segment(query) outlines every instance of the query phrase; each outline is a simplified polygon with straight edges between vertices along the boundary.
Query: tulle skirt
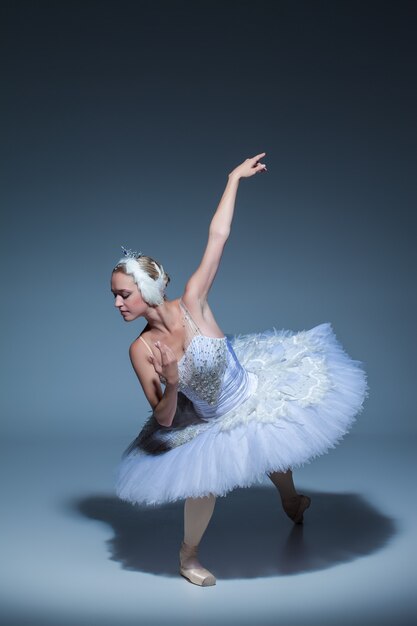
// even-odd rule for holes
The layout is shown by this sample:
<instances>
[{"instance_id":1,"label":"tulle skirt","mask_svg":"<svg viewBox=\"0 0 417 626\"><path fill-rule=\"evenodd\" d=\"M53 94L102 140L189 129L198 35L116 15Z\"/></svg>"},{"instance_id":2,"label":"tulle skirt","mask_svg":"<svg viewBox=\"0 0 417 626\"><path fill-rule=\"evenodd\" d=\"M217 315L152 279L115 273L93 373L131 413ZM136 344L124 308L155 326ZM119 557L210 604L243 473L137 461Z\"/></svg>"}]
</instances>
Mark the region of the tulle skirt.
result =
<instances>
[{"instance_id":1,"label":"tulle skirt","mask_svg":"<svg viewBox=\"0 0 417 626\"><path fill-rule=\"evenodd\" d=\"M263 482L266 472L283 471L302 466L335 446L349 430L369 393L366 374L362 362L351 358L344 350L335 335L330 323L323 323L311 329L296 332L276 329L230 337L230 342L241 364L256 382L251 396L241 404L220 417L201 423L200 419L192 419L192 404L186 400L177 411L184 416L178 444L162 453L152 454L132 445L115 470L115 485L117 497L132 503L152 505L211 494L222 496L237 487L246 487ZM155 429L165 430L155 423ZM188 414L191 421L187 427Z\"/></svg>"}]
</instances>

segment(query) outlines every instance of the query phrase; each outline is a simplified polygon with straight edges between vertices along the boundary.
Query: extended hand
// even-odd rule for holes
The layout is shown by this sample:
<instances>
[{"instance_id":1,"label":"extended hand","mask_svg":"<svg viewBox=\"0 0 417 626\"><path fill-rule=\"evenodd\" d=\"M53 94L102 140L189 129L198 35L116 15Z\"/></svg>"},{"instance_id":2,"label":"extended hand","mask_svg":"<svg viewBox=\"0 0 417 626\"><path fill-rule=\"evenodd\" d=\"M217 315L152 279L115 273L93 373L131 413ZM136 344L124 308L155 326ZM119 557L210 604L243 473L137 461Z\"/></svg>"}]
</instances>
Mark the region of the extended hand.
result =
<instances>
[{"instance_id":1,"label":"extended hand","mask_svg":"<svg viewBox=\"0 0 417 626\"><path fill-rule=\"evenodd\" d=\"M179 379L178 370L178 364L175 355L171 349L164 344L161 345L159 341L154 344L160 350L160 360L153 356L148 357L151 362L152 363L157 374L161 376L170 384L177 384Z\"/></svg>"},{"instance_id":2,"label":"extended hand","mask_svg":"<svg viewBox=\"0 0 417 626\"><path fill-rule=\"evenodd\" d=\"M260 153L254 157L248 158L241 164L234 169L229 175L230 176L238 178L247 177L253 176L255 174L262 171L267 171L266 165L259 162L260 159L266 155L266 153Z\"/></svg>"}]
</instances>

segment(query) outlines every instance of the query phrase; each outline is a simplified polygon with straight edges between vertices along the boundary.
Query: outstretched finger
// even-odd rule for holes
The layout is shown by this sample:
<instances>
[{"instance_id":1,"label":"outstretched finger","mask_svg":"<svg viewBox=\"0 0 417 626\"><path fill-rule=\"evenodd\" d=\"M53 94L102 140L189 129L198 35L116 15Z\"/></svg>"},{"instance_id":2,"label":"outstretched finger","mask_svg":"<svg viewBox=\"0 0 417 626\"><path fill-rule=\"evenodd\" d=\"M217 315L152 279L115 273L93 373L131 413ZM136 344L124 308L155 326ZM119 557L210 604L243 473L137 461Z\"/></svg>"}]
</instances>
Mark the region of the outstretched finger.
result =
<instances>
[{"instance_id":1,"label":"outstretched finger","mask_svg":"<svg viewBox=\"0 0 417 626\"><path fill-rule=\"evenodd\" d=\"M158 374L161 373L161 365L157 359L152 355L148 355L148 361L153 365L154 369Z\"/></svg>"},{"instance_id":2,"label":"outstretched finger","mask_svg":"<svg viewBox=\"0 0 417 626\"><path fill-rule=\"evenodd\" d=\"M175 358L174 354L171 349L167 345L163 344L162 345L159 341L155 343L156 347L160 350L161 356L161 364L162 366L167 364L168 358L170 356Z\"/></svg>"},{"instance_id":3,"label":"outstretched finger","mask_svg":"<svg viewBox=\"0 0 417 626\"><path fill-rule=\"evenodd\" d=\"M165 350L166 346L163 346L160 341L158 341L154 344L160 352L162 358L163 355Z\"/></svg>"},{"instance_id":4,"label":"outstretched finger","mask_svg":"<svg viewBox=\"0 0 417 626\"><path fill-rule=\"evenodd\" d=\"M257 161L261 158L265 156L267 154L264 152L262 153L261 153L252 158L252 160L256 162Z\"/></svg>"}]
</instances>

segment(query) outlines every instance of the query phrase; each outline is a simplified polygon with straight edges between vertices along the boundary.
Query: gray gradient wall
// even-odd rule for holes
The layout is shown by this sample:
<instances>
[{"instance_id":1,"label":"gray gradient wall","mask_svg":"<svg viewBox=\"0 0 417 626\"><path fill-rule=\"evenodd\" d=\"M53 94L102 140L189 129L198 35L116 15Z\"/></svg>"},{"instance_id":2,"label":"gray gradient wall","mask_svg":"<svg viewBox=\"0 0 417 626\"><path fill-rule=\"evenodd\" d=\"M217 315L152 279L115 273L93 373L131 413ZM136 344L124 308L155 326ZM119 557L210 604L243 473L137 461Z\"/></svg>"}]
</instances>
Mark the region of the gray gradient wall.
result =
<instances>
[{"instance_id":1,"label":"gray gradient wall","mask_svg":"<svg viewBox=\"0 0 417 626\"><path fill-rule=\"evenodd\" d=\"M2 195L3 338L2 342L3 432L5 437L50 438L114 437L127 444L150 411L128 359L128 347L143 327L141 320L126 325L114 309L109 284L111 269L120 256L121 244L161 259L172 279L167 296L177 298L204 251L209 222L220 198L230 170L248 156L264 151L269 172L241 182L232 232L209 300L224 333L259 331L271 327L301 330L329 320L349 355L365 362L371 394L353 432L362 433L415 431L415 142L416 138L415 3L403 2L178 1L168 2L3 2Z\"/></svg>"}]
</instances>

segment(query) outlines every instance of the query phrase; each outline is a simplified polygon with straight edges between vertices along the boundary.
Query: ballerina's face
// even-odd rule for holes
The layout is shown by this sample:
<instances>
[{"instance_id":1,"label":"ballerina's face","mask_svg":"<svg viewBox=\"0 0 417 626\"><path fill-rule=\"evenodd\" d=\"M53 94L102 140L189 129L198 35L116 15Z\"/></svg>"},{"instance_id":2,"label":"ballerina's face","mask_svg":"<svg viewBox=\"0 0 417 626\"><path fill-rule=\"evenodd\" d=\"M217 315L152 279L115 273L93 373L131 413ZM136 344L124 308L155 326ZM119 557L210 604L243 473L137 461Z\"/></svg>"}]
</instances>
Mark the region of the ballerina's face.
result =
<instances>
[{"instance_id":1,"label":"ballerina's face","mask_svg":"<svg viewBox=\"0 0 417 626\"><path fill-rule=\"evenodd\" d=\"M122 316L125 321L132 321L144 314L148 307L148 304L144 301L138 288L132 277L121 272L113 272L111 279L111 290L115 297L114 306L118 308Z\"/></svg>"}]
</instances>

